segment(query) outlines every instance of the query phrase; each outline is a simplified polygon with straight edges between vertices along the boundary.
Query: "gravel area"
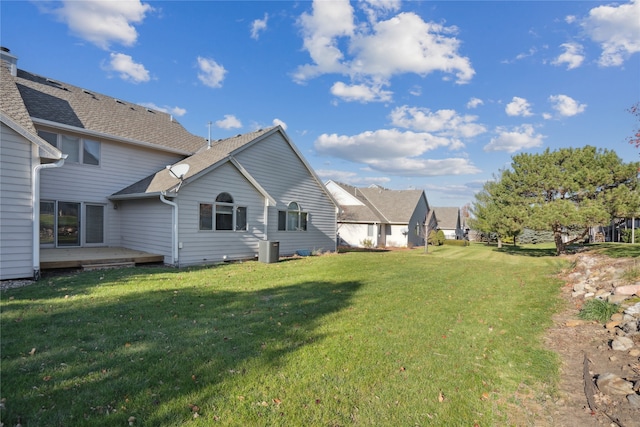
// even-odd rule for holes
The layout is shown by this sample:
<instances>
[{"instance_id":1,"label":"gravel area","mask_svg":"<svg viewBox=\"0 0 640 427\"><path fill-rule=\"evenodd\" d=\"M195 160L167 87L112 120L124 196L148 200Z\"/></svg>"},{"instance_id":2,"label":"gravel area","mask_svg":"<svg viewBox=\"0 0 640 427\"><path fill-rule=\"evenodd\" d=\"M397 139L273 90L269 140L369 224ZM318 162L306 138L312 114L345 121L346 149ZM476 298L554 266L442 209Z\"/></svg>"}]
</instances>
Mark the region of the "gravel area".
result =
<instances>
[{"instance_id":1,"label":"gravel area","mask_svg":"<svg viewBox=\"0 0 640 427\"><path fill-rule=\"evenodd\" d=\"M3 280L5 281L0 281L0 291L27 286L32 284L36 282L33 280Z\"/></svg>"}]
</instances>

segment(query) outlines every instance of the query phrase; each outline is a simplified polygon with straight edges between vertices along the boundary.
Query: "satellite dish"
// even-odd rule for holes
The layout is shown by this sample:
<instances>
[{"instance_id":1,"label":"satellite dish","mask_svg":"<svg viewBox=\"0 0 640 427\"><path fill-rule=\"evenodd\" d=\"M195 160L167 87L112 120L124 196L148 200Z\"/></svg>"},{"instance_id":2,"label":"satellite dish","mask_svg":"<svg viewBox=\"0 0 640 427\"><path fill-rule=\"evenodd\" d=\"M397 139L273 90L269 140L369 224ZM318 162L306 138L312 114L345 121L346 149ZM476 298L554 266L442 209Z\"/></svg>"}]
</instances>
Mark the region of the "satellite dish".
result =
<instances>
[{"instance_id":1,"label":"satellite dish","mask_svg":"<svg viewBox=\"0 0 640 427\"><path fill-rule=\"evenodd\" d=\"M167 168L171 174L172 175L176 178L182 180L187 173L190 167L189 164L178 164L180 165L171 166L167 166Z\"/></svg>"}]
</instances>

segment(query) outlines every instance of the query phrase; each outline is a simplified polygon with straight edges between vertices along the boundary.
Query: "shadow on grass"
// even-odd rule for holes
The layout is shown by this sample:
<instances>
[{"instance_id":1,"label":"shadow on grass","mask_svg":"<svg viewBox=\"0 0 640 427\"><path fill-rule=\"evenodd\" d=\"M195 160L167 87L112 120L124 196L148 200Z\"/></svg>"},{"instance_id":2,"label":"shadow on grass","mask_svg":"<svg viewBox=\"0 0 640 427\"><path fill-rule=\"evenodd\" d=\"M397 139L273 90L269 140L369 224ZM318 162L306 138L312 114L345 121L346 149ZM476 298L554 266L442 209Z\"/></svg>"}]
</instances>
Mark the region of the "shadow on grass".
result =
<instances>
[{"instance_id":1,"label":"shadow on grass","mask_svg":"<svg viewBox=\"0 0 640 427\"><path fill-rule=\"evenodd\" d=\"M493 248L494 251L510 255L522 256L535 257L547 257L556 255L556 251L555 247L543 246L539 247L527 246L511 246L505 245L501 248Z\"/></svg>"},{"instance_id":2,"label":"shadow on grass","mask_svg":"<svg viewBox=\"0 0 640 427\"><path fill-rule=\"evenodd\" d=\"M305 281L279 286L262 286L257 290L243 290L240 282L237 290L217 289L215 283L189 286L187 272L162 270L162 277L132 269L112 276L112 281L101 280L99 274L87 274L60 278L46 288L11 292L13 299L2 301L2 397L6 399L0 417L4 425L126 425L129 416L134 414L147 425L177 425L191 420L193 411L188 404L196 396L206 401L229 393L249 370L263 365L267 374L287 355L323 339L327 332L321 332L322 318L349 307L352 296L362 285L358 282L323 282ZM118 279L135 280L140 289L92 298L92 287L111 286L118 288ZM76 297L66 298L57 290L73 286ZM85 294L77 294L80 280Z\"/></svg>"}]
</instances>

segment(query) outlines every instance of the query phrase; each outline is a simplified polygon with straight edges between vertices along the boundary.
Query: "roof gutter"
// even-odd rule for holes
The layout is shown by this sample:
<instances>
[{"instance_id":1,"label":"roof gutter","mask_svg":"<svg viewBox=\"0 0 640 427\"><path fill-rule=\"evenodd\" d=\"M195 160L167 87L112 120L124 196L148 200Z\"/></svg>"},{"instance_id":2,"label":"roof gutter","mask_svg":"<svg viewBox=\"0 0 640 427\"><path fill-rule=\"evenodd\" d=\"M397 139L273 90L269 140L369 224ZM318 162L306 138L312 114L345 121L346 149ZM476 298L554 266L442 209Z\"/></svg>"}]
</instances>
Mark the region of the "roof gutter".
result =
<instances>
[{"instance_id":1,"label":"roof gutter","mask_svg":"<svg viewBox=\"0 0 640 427\"><path fill-rule=\"evenodd\" d=\"M33 278L37 281L40 277L40 172L42 169L57 168L62 167L68 155L64 154L63 153L62 158L53 163L41 164L35 165L32 170L32 189L31 193L32 213L32 240L33 262Z\"/></svg>"},{"instance_id":2,"label":"roof gutter","mask_svg":"<svg viewBox=\"0 0 640 427\"><path fill-rule=\"evenodd\" d=\"M178 204L174 202L170 201L165 198L166 192L161 192L159 198L160 196L160 201L172 207L172 264L179 268L179 250L178 227Z\"/></svg>"},{"instance_id":3,"label":"roof gutter","mask_svg":"<svg viewBox=\"0 0 640 427\"><path fill-rule=\"evenodd\" d=\"M122 142L137 146L155 149L177 154L189 156L194 153L191 151L169 147L124 137L114 137L114 135L101 132L64 124L43 119L31 116L30 118L33 122L33 123L57 129L65 130L95 137L102 138L114 141Z\"/></svg>"}]
</instances>

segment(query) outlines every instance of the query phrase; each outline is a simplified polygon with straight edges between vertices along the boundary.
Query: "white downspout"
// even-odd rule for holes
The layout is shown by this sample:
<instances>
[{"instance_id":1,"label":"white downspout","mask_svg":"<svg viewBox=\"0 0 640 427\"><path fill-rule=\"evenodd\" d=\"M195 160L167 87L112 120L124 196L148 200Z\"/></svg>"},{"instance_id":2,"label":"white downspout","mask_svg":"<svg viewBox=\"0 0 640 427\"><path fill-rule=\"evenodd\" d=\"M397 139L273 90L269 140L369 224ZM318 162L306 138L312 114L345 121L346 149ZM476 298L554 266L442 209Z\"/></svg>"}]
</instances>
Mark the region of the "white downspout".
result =
<instances>
[{"instance_id":1,"label":"white downspout","mask_svg":"<svg viewBox=\"0 0 640 427\"><path fill-rule=\"evenodd\" d=\"M264 213L263 211L264 221L264 240L268 241L268 217L269 209L268 211L269 206L269 202L268 198L265 198Z\"/></svg>"},{"instance_id":2,"label":"white downspout","mask_svg":"<svg viewBox=\"0 0 640 427\"><path fill-rule=\"evenodd\" d=\"M165 198L165 194L163 191L160 195L160 201L168 205L172 206L172 220L173 224L172 231L172 264L179 268L180 267L179 263L178 240L178 207L177 203L170 201Z\"/></svg>"},{"instance_id":3,"label":"white downspout","mask_svg":"<svg viewBox=\"0 0 640 427\"><path fill-rule=\"evenodd\" d=\"M40 169L57 168L63 166L64 162L68 155L64 154L63 153L62 158L53 163L39 164L34 166L32 172L32 189L31 193L32 197L31 204L32 202L32 240L33 262L33 278L37 281L40 277L40 240L39 236L40 232Z\"/></svg>"}]
</instances>

